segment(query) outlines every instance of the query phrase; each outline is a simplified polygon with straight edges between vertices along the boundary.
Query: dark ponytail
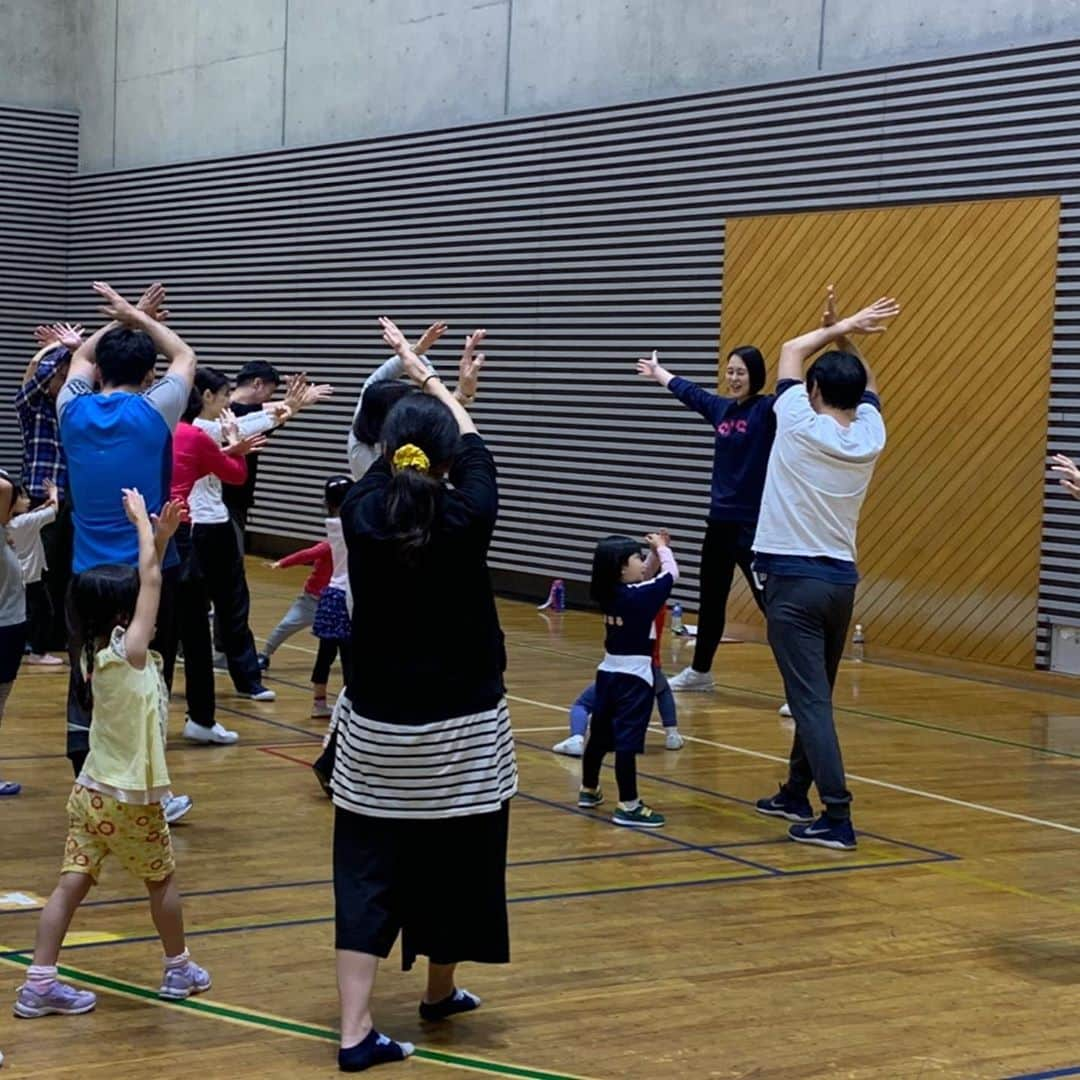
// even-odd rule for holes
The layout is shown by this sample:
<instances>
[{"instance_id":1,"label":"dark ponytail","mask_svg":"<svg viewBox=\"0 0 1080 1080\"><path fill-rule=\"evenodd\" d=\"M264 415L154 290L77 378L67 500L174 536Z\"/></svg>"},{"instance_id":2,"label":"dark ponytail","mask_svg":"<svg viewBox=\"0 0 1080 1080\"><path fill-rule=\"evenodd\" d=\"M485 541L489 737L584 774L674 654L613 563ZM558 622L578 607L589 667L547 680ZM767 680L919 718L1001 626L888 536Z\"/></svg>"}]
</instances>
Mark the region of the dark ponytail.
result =
<instances>
[{"instance_id":1,"label":"dark ponytail","mask_svg":"<svg viewBox=\"0 0 1080 1080\"><path fill-rule=\"evenodd\" d=\"M455 454L460 435L456 419L444 404L427 395L410 394L397 403L386 417L381 434L385 455L392 468L392 477L386 494L386 514L390 535L398 542L400 554L408 561L415 560L430 541L444 476Z\"/></svg>"}]
</instances>

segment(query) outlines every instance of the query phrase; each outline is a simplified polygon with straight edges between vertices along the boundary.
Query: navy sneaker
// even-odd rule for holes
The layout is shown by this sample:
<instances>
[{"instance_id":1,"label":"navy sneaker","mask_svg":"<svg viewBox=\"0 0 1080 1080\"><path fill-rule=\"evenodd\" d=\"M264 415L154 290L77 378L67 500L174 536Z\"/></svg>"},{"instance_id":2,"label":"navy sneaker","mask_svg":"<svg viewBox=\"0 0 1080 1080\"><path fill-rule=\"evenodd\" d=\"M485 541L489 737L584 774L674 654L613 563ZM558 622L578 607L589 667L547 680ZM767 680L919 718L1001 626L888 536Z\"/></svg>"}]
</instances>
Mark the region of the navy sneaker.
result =
<instances>
[{"instance_id":1,"label":"navy sneaker","mask_svg":"<svg viewBox=\"0 0 1080 1080\"><path fill-rule=\"evenodd\" d=\"M813 822L814 818L813 809L805 796L797 796L788 792L785 786L781 785L777 794L771 797L757 800L755 807L758 812L769 816L780 817L790 821L805 823Z\"/></svg>"},{"instance_id":2,"label":"navy sneaker","mask_svg":"<svg viewBox=\"0 0 1080 1080\"><path fill-rule=\"evenodd\" d=\"M267 671L270 667L270 657L264 653L259 653L257 656L258 664L261 671Z\"/></svg>"},{"instance_id":3,"label":"navy sneaker","mask_svg":"<svg viewBox=\"0 0 1080 1080\"><path fill-rule=\"evenodd\" d=\"M824 814L811 824L792 825L788 832L789 837L796 842L816 845L834 849L853 850L857 845L855 832L849 819L833 819Z\"/></svg>"}]
</instances>

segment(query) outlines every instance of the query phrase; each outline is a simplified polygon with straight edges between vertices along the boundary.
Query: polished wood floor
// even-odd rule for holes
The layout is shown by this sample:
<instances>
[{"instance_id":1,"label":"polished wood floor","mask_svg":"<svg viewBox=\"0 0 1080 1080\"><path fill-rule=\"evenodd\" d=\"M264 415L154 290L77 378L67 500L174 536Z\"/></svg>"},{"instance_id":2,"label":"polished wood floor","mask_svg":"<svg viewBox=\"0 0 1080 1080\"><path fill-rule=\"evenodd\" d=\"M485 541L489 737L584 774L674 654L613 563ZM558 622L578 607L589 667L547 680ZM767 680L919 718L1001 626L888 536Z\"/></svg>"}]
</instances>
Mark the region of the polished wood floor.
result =
<instances>
[{"instance_id":1,"label":"polished wood floor","mask_svg":"<svg viewBox=\"0 0 1080 1080\"><path fill-rule=\"evenodd\" d=\"M565 730L565 707L592 676L601 634L595 615L544 616L528 605L506 602L501 607L510 647L509 680L523 788L513 810L510 881L514 962L506 968L463 968L461 982L486 1000L480 1012L442 1027L423 1026L415 1016L421 977L386 963L377 988L377 1021L385 1031L416 1042L425 1055L384 1073L419 1078L474 1072L513 1077L732 1078L1008 1077L1080 1066L1076 1014L1080 1001L1080 697L1054 689L1025 689L868 663L845 663L838 686L839 721L861 837L857 852L839 853L797 846L750 805L780 779L790 731L778 716L779 682L767 650L757 644L726 644L716 659L717 694L679 699L686 749L669 753L656 735L640 764L642 793L670 819L662 833L636 834L574 807L579 765L548 750ZM271 672L278 702L262 706L234 698L221 681L222 720L242 735L236 748L191 747L178 738L183 709L176 703L169 761L176 789L193 795L196 808L174 831L192 954L214 974L214 988L192 1008L161 1005L153 999L160 952L139 885L113 864L75 923L61 961L101 993L91 1016L18 1022L0 1013L0 1044L12 1075L130 1077L179 1073L217 1077L334 1076L335 995L329 848L332 811L308 772L322 724L308 718L312 638L301 634L278 653ZM36 911L18 907L48 894L55 881L64 833L64 802L71 778L63 753L63 674L23 669L0 738L0 774L25 784L23 796L0 802L0 964L11 995L35 933ZM271 574L252 561L256 634L265 634L300 588L302 571ZM684 665L684 644L665 642L668 669Z\"/></svg>"}]
</instances>

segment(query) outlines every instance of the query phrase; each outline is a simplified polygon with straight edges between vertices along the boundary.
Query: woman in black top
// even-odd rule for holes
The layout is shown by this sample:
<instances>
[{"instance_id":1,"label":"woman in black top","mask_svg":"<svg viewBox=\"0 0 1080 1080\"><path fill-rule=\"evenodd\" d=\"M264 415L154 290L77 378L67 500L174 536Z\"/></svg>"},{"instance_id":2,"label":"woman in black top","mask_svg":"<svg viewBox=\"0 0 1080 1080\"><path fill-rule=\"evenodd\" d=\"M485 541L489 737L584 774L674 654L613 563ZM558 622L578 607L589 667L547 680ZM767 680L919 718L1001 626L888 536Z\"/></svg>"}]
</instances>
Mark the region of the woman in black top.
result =
<instances>
[{"instance_id":1,"label":"woman in black top","mask_svg":"<svg viewBox=\"0 0 1080 1080\"><path fill-rule=\"evenodd\" d=\"M353 599L353 668L347 692L337 709L337 753L331 786L336 809L334 851L338 977L342 1009L340 1068L350 1071L405 1057L413 1048L377 1034L368 1007L379 958L386 958L400 931L405 970L419 954L429 957L428 985L419 1014L431 1021L476 1008L480 1000L454 986L454 966L463 959L497 964L509 961L505 876L509 800L517 790L517 772L503 680L505 650L486 561L499 504L494 461L466 411L415 355L396 326L383 319L384 338L403 359L406 372L425 392L399 401L387 417L381 433L382 455L353 487L341 509Z\"/></svg>"}]
</instances>

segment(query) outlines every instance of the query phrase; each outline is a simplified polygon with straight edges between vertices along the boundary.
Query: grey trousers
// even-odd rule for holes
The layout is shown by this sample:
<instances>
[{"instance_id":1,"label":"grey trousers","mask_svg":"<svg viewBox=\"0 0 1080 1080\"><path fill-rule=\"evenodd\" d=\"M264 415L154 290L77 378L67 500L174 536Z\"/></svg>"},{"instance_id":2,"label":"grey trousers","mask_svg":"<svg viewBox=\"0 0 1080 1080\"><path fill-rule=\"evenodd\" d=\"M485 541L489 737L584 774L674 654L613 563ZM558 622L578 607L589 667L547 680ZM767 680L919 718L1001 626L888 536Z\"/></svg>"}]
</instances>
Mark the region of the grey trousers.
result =
<instances>
[{"instance_id":1,"label":"grey trousers","mask_svg":"<svg viewBox=\"0 0 1080 1080\"><path fill-rule=\"evenodd\" d=\"M768 640L780 671L796 728L790 759L787 789L797 795L806 795L812 783L816 785L828 816L838 819L849 819L852 797L846 786L842 757L833 717L832 692L852 616L855 586L836 584L815 579L769 575L765 583Z\"/></svg>"},{"instance_id":2,"label":"grey trousers","mask_svg":"<svg viewBox=\"0 0 1080 1080\"><path fill-rule=\"evenodd\" d=\"M309 628L313 625L319 598L305 592L297 597L283 618L271 632L264 648L265 655L271 656L286 639L302 629Z\"/></svg>"}]
</instances>

